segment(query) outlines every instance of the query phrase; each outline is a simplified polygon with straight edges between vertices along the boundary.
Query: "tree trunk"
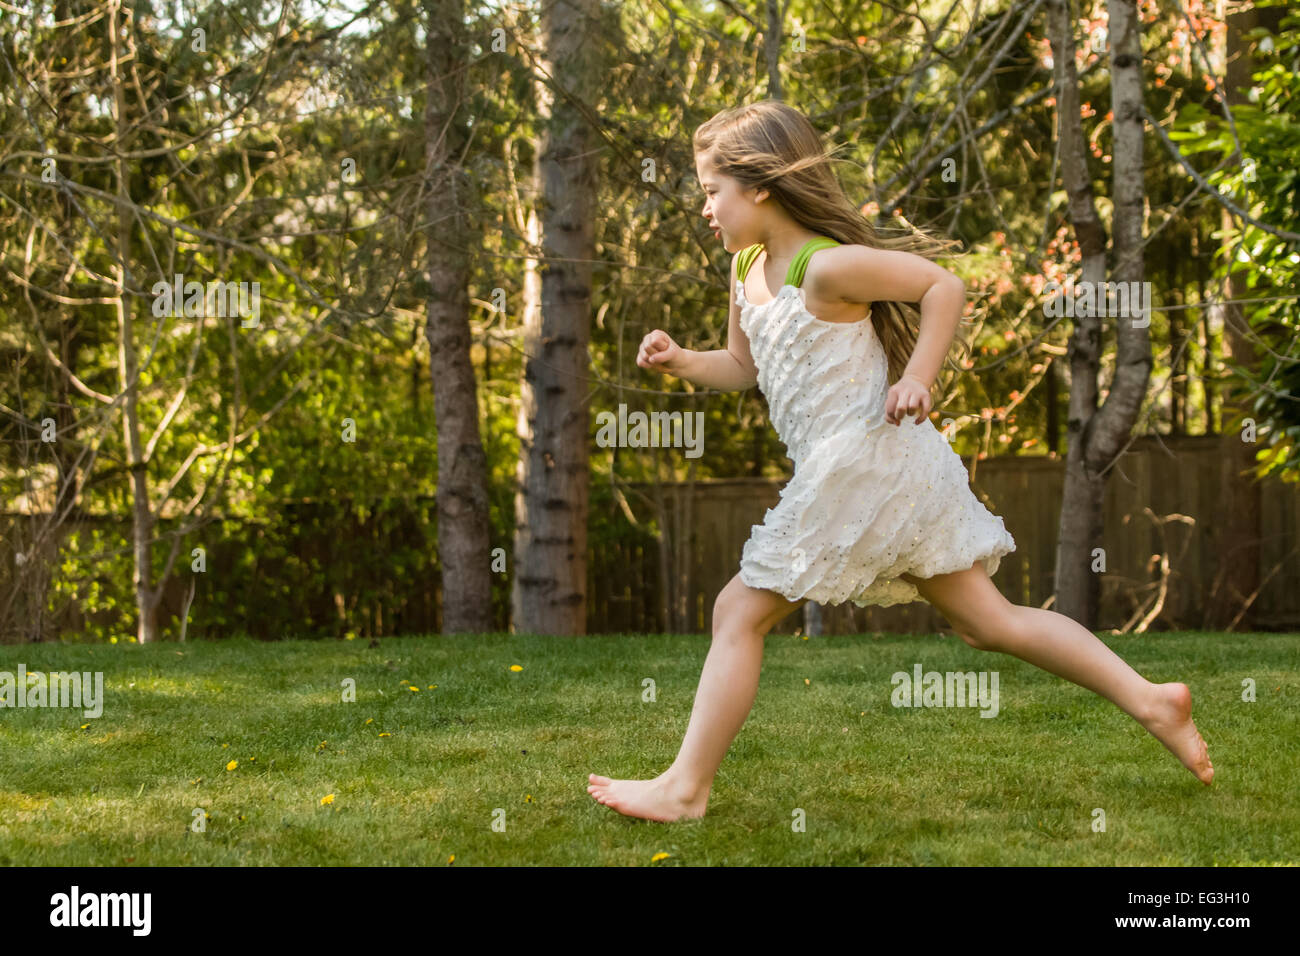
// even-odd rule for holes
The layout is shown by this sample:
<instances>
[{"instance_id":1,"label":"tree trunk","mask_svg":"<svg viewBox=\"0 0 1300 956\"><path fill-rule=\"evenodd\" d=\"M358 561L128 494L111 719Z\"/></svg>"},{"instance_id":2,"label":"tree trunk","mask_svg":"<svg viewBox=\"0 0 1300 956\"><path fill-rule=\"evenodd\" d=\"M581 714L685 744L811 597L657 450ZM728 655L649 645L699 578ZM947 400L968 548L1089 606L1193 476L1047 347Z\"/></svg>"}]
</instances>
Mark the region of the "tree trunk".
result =
<instances>
[{"instance_id":1,"label":"tree trunk","mask_svg":"<svg viewBox=\"0 0 1300 956\"><path fill-rule=\"evenodd\" d=\"M784 100L780 75L780 59L781 47L784 39L782 18L783 8L789 0L767 0L766 5L767 28L764 32L764 49L768 80L767 98L778 101Z\"/></svg>"},{"instance_id":2,"label":"tree trunk","mask_svg":"<svg viewBox=\"0 0 1300 956\"><path fill-rule=\"evenodd\" d=\"M1187 431L1187 414L1188 388L1187 371L1189 364L1186 341L1191 336L1184 329L1183 321L1186 298L1174 244L1170 243L1166 248L1165 267L1165 282L1170 291L1170 305L1175 306L1165 313L1168 318L1170 419L1169 435L1185 435Z\"/></svg>"},{"instance_id":3,"label":"tree trunk","mask_svg":"<svg viewBox=\"0 0 1300 956\"><path fill-rule=\"evenodd\" d=\"M595 53L605 35L597 0L571 0L542 6L540 69L536 81L540 132L534 173L540 204L540 308L526 308L524 383L521 390L519 486L516 508L515 573L512 594L512 630L545 634L583 634L586 628L589 409L588 401L591 276L596 161L592 133L583 105L592 103L599 78Z\"/></svg>"},{"instance_id":4,"label":"tree trunk","mask_svg":"<svg viewBox=\"0 0 1300 956\"><path fill-rule=\"evenodd\" d=\"M1097 379L1100 362L1100 321L1096 315L1076 316L1067 351L1071 377L1067 416L1067 451L1055 573L1056 610L1091 628L1096 618L1099 591L1092 552L1104 532L1101 509L1097 503L1098 479L1087 471L1087 435L1097 408ZM1071 18L1067 0L1048 0L1049 32L1055 69L1062 177L1067 190L1070 218L1081 248L1083 281L1098 281L1105 278L1106 233L1095 207L1082 132Z\"/></svg>"},{"instance_id":5,"label":"tree trunk","mask_svg":"<svg viewBox=\"0 0 1300 956\"><path fill-rule=\"evenodd\" d=\"M1108 296L1101 290L1093 314L1077 316L1069 350L1072 383L1067 431L1069 437L1056 569L1056 610L1091 628L1095 628L1100 604L1100 574L1111 570L1114 556L1105 554L1104 504L1106 475L1130 435L1145 395L1152 364L1147 313L1114 316L1117 346L1115 373L1104 403L1098 408L1098 378L1102 348L1102 307ZM1117 282L1141 282L1144 268L1142 246L1145 218L1144 208L1141 25L1133 0L1113 0L1108 4L1112 103L1114 119L1114 265L1110 276ZM1082 131L1071 17L1066 0L1049 0L1050 33L1057 78L1062 172L1069 198L1069 210L1083 256L1082 278L1096 290L1106 289L1106 232L1095 207Z\"/></svg>"},{"instance_id":6,"label":"tree trunk","mask_svg":"<svg viewBox=\"0 0 1300 956\"><path fill-rule=\"evenodd\" d=\"M1197 300L1200 320L1197 326L1199 330L1202 360L1201 377L1204 395L1204 419L1203 428L1206 435L1215 434L1219 431L1214 406L1218 400L1215 380L1217 375L1214 350L1214 341L1211 323L1212 306L1207 306L1205 274L1210 266L1202 266L1200 247L1200 224L1196 223L1191 235L1192 246L1191 251L1197 289Z\"/></svg>"},{"instance_id":7,"label":"tree trunk","mask_svg":"<svg viewBox=\"0 0 1300 956\"><path fill-rule=\"evenodd\" d=\"M487 458L481 441L476 383L472 362L469 311L469 249L473 245L467 212L470 185L459 163L465 148L465 131L458 117L463 104L465 67L470 58L463 0L423 0L426 15L428 96L424 115L429 183L427 242L429 293L425 333L430 349L430 372L433 389L438 467L436 490L437 538L442 584L442 633L492 631L491 585L492 581Z\"/></svg>"},{"instance_id":8,"label":"tree trunk","mask_svg":"<svg viewBox=\"0 0 1300 956\"><path fill-rule=\"evenodd\" d=\"M130 151L127 142L127 93L121 65L124 59L123 38L129 38L131 15L123 10L120 0L109 0L110 74L115 95L115 177L118 196L116 223L115 303L118 329L118 366L124 440L127 455L132 517L133 584L137 609L137 639L141 644L156 641L158 634L157 609L162 590L152 587L152 540L156 520L150 504L147 469L141 442L138 403L139 390L138 359L134 343L133 306L129 293L132 222L130 208L129 164L123 155Z\"/></svg>"},{"instance_id":9,"label":"tree trunk","mask_svg":"<svg viewBox=\"0 0 1300 956\"><path fill-rule=\"evenodd\" d=\"M1045 372L1047 380L1046 405L1046 445L1048 453L1059 453L1059 390L1058 377L1055 358L1047 359Z\"/></svg>"}]
</instances>

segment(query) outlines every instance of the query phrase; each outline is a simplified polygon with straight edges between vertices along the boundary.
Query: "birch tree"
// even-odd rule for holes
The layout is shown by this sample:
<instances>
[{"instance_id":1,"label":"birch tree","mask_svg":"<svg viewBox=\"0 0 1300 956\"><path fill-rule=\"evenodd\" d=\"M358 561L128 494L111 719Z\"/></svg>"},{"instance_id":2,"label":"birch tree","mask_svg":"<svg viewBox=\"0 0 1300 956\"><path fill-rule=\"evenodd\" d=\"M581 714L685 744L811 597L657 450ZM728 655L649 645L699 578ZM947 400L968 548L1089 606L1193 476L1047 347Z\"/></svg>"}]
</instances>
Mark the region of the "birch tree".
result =
<instances>
[{"instance_id":1,"label":"birch tree","mask_svg":"<svg viewBox=\"0 0 1300 956\"><path fill-rule=\"evenodd\" d=\"M1072 383L1069 399L1067 454L1056 563L1056 610L1091 628L1099 611L1100 573L1106 569L1103 508L1108 470L1125 448L1145 396L1152 365L1148 316L1135 309L1114 317L1116 352L1114 375L1099 406L1099 375L1103 346L1102 315L1107 296L1098 291L1095 308L1077 311L1068 349ZM1108 282L1141 282L1144 274L1143 241L1145 214L1143 163L1144 127L1141 24L1134 0L1111 0L1108 5L1108 44L1114 124L1113 174L1113 248L1109 249L1106 228L1098 212L1087 162L1069 0L1046 0L1055 73L1062 176L1068 196L1069 215L1082 253L1082 280L1091 290L1106 290ZM1108 274L1107 251L1115 263Z\"/></svg>"}]
</instances>

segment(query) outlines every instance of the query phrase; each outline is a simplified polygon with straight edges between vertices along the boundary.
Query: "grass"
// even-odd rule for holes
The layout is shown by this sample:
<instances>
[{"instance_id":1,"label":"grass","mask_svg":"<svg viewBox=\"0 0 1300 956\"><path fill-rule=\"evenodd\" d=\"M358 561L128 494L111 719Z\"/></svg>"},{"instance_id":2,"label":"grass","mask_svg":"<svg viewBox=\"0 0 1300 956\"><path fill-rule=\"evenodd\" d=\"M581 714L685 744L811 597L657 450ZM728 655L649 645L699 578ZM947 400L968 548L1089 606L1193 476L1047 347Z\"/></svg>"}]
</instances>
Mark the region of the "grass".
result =
<instances>
[{"instance_id":1,"label":"grass","mask_svg":"<svg viewBox=\"0 0 1300 956\"><path fill-rule=\"evenodd\" d=\"M0 864L5 865L941 865L1174 865L1297 864L1299 852L1297 635L1183 633L1102 638L1151 681L1186 681L1217 772L1209 789L1111 702L1009 656L977 651L954 637L885 635L817 637L769 636L756 705L719 770L706 818L665 825L626 818L594 802L585 791L588 771L622 778L654 776L669 766L685 732L709 639L703 636L439 636L361 641L12 646L0 648L0 670L103 671L106 700L98 720L71 708L0 709ZM927 671L998 671L1000 712L989 720L976 708L895 708L891 675L919 664ZM355 679L356 702L342 701L344 679ZM1244 679L1255 681L1257 702L1242 701ZM1105 832L1092 829L1097 807L1105 813Z\"/></svg>"}]
</instances>

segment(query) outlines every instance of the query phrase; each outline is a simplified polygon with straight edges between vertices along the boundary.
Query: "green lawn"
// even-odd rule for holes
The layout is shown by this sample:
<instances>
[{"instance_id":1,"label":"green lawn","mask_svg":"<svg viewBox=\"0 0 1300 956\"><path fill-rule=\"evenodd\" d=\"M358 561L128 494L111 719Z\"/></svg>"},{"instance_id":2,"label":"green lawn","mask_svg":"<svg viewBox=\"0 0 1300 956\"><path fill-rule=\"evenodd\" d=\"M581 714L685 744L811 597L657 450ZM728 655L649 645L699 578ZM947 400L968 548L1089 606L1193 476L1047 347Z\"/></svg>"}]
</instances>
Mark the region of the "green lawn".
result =
<instances>
[{"instance_id":1,"label":"green lawn","mask_svg":"<svg viewBox=\"0 0 1300 956\"><path fill-rule=\"evenodd\" d=\"M362 641L10 646L0 648L0 670L103 671L106 699L99 719L65 708L0 709L0 865L335 865L498 864L725 865L1138 865L1295 864L1300 861L1298 635L1184 633L1103 639L1151 681L1186 681L1217 775L1209 789L1112 703L1014 658L975 650L954 636L769 637L756 706L721 767L705 818L663 825L623 817L588 797L585 776L652 777L672 763L684 733L709 640L702 636L440 636ZM891 675L920 663L925 671L998 671L1000 712L990 720L976 708L895 708ZM1241 701L1245 677L1256 681L1257 702ZM356 703L342 701L344 679L355 679ZM192 830L196 807L207 813L205 833ZM646 677L654 680L657 701L642 701ZM1093 831L1094 808L1105 811L1105 832Z\"/></svg>"}]
</instances>

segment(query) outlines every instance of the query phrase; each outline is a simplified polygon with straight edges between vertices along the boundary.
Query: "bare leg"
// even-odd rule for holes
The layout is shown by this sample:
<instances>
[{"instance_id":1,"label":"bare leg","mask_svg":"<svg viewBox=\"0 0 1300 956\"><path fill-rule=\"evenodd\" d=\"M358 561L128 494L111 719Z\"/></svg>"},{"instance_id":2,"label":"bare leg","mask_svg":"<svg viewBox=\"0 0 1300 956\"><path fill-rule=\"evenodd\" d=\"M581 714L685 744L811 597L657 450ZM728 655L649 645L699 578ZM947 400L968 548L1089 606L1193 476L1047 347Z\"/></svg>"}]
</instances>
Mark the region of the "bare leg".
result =
<instances>
[{"instance_id":1,"label":"bare leg","mask_svg":"<svg viewBox=\"0 0 1300 956\"><path fill-rule=\"evenodd\" d=\"M704 815L714 777L726 753L747 718L757 692L765 635L770 628L805 602L791 602L775 592L747 587L736 575L720 593L714 606L712 643L703 668L688 728L677 758L664 773L650 780L614 780L591 773L587 790L599 802L626 815L665 822Z\"/></svg>"},{"instance_id":2,"label":"bare leg","mask_svg":"<svg viewBox=\"0 0 1300 956\"><path fill-rule=\"evenodd\" d=\"M1008 653L1095 692L1108 699L1137 720L1205 784L1210 784L1214 773L1205 745L1191 718L1190 689L1183 683L1154 684L1142 677L1092 633L1069 617L1052 611L1010 604L993 584L981 563L977 562L968 570L922 579L901 575L947 618L966 642L978 648Z\"/></svg>"}]
</instances>

